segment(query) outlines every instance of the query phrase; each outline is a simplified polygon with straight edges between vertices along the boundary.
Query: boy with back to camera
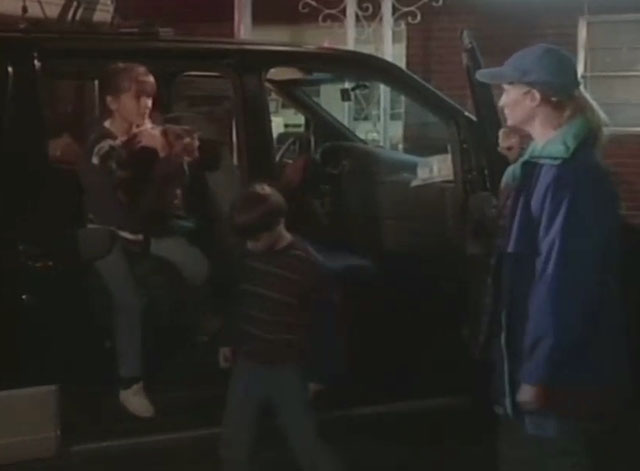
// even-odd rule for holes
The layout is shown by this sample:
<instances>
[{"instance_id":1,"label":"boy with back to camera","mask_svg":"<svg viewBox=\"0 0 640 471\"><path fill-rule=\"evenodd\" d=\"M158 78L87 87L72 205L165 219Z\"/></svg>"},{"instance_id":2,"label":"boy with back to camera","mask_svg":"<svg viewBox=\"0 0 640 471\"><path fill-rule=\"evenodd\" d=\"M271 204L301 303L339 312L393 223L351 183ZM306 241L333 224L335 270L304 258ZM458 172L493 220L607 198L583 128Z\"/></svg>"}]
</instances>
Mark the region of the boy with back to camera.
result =
<instances>
[{"instance_id":1,"label":"boy with back to camera","mask_svg":"<svg viewBox=\"0 0 640 471\"><path fill-rule=\"evenodd\" d=\"M327 292L327 278L319 258L307 245L287 231L284 222L287 207L284 199L276 190L265 184L255 184L245 191L232 206L231 218L233 230L246 240L246 246L237 272L236 289L233 295L219 356L220 366L224 368L233 367L224 416L221 454L224 471L239 471L249 469L249 459L260 407L268 403L272 406L299 463L304 470L338 470L336 463L317 436L314 418L309 402L309 392L304 376L304 366L309 355L309 333L318 303Z\"/></svg>"}]
</instances>

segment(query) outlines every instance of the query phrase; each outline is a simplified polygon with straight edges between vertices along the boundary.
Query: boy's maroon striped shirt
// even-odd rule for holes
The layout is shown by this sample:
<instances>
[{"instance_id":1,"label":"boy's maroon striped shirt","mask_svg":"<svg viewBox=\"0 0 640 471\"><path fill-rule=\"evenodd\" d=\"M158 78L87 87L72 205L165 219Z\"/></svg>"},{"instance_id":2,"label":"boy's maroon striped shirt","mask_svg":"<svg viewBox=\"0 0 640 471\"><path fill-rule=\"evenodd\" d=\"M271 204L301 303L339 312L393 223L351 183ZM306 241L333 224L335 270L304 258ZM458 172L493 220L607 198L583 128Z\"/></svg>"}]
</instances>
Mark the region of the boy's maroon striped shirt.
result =
<instances>
[{"instance_id":1,"label":"boy's maroon striped shirt","mask_svg":"<svg viewBox=\"0 0 640 471\"><path fill-rule=\"evenodd\" d=\"M237 272L237 282L232 298L223 344L235 347L236 354L244 359L260 363L302 363L308 350L308 339L311 317L320 300L327 292L327 278L319 256L303 242L295 238L283 248L260 253L245 250Z\"/></svg>"}]
</instances>

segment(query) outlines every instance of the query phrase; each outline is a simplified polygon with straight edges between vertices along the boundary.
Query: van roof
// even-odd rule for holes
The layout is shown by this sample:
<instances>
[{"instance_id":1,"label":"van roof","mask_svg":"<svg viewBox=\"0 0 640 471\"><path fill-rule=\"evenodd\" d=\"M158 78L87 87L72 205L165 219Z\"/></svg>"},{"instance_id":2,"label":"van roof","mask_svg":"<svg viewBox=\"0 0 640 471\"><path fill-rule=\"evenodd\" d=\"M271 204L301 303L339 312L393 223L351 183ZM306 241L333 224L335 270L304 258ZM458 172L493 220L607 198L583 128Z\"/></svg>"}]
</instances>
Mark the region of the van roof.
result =
<instances>
[{"instance_id":1,"label":"van roof","mask_svg":"<svg viewBox=\"0 0 640 471\"><path fill-rule=\"evenodd\" d=\"M73 40L82 39L90 42L94 41L99 42L106 40L118 42L129 42L133 41L142 42L152 41L156 43L170 45L175 43L199 45L218 45L266 48L270 47L279 48L283 47L300 50L317 49L323 49L339 51L345 49L334 47L324 47L313 45L298 45L286 42L266 41L260 41L244 39L196 36L176 34L172 28L156 27L132 27L112 28L99 25L38 25L0 24L0 40L4 39L61 40Z\"/></svg>"}]
</instances>

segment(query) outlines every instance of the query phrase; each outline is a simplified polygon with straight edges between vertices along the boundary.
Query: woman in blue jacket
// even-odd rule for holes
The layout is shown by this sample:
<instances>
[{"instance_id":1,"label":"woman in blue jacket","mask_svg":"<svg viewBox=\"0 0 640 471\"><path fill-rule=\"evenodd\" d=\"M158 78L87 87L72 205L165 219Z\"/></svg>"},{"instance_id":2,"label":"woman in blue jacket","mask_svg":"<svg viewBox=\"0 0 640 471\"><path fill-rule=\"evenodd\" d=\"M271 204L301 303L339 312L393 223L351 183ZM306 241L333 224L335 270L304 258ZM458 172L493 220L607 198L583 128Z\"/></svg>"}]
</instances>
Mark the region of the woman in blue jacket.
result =
<instances>
[{"instance_id":1,"label":"woman in blue jacket","mask_svg":"<svg viewBox=\"0 0 640 471\"><path fill-rule=\"evenodd\" d=\"M629 397L630 381L628 330L620 299L618 274L620 217L617 193L601 160L602 116L580 88L574 58L559 47L541 44L516 52L502 67L478 70L477 79L503 87L503 93L499 103L508 124L531 134L532 143L521 158L506 172L512 186L506 216L506 226L500 242L499 286L496 307L499 334L496 344L496 408L503 417L501 459L504 470L535 469L617 469L605 458L607 437L611 437L613 418Z\"/></svg>"}]
</instances>

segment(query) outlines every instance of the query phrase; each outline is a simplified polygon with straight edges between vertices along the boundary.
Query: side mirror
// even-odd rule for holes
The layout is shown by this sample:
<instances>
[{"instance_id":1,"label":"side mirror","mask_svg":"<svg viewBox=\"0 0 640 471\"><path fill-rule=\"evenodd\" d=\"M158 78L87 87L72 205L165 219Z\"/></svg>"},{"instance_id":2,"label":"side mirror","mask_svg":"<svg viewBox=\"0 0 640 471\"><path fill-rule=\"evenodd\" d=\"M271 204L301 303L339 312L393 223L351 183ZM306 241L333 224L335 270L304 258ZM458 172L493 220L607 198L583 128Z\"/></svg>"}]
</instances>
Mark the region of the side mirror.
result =
<instances>
[{"instance_id":1,"label":"side mirror","mask_svg":"<svg viewBox=\"0 0 640 471\"><path fill-rule=\"evenodd\" d=\"M345 87L340 89L341 101L345 103L353 101L353 96L360 92L369 92L370 88L371 88L369 84L365 82L359 82L349 87Z\"/></svg>"},{"instance_id":2,"label":"side mirror","mask_svg":"<svg viewBox=\"0 0 640 471\"><path fill-rule=\"evenodd\" d=\"M80 258L83 262L93 262L105 257L110 253L114 246L116 241L116 234L112 229L103 227L88 227L78 230L77 237L77 245Z\"/></svg>"}]
</instances>

